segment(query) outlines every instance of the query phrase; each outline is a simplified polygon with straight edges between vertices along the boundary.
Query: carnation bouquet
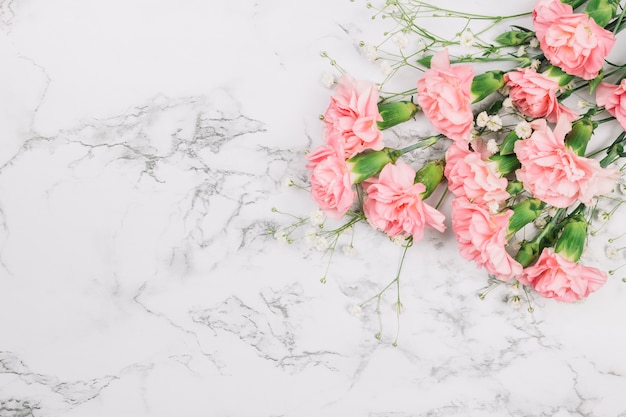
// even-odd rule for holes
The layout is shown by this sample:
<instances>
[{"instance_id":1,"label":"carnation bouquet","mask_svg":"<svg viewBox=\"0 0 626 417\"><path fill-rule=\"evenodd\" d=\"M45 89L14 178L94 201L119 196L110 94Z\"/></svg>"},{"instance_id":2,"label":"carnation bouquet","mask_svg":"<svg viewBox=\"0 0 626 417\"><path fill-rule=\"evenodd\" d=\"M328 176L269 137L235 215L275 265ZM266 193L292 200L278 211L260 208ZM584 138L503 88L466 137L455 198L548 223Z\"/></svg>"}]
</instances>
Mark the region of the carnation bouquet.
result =
<instances>
[{"instance_id":1,"label":"carnation bouquet","mask_svg":"<svg viewBox=\"0 0 626 417\"><path fill-rule=\"evenodd\" d=\"M378 6L368 3L375 17L393 23L379 44L360 43L365 56L382 70L381 82L357 79L323 52L337 72L324 77L324 81L333 91L323 117L323 141L306 156L310 193L320 210L273 234L288 241L304 235L332 258L339 236L361 221L409 249L421 240L427 227L443 233L448 221L440 210L443 203L451 206L451 227L457 241L460 255L486 271L493 286L503 283L558 301L571 302L583 299L600 288L614 271L604 271L587 265L581 258L595 222L605 225L622 202L626 131L626 64L614 60L626 59L616 53L617 34L626 27L626 5L618 0L538 0L529 12L508 16L487 16L447 9L419 0L389 0ZM394 147L386 146L385 129L415 121L428 124L434 133ZM442 19L459 23L457 32L448 37L436 31ZM430 159L417 164L408 156L432 147L442 151L429 153ZM398 85L411 79L411 84L396 91L388 91L388 85ZM397 277L369 301L380 299L382 292L399 282ZM304 224L313 224L316 228L297 235ZM327 217L340 225L332 228L325 227ZM519 304L520 295L512 295L509 301Z\"/></svg>"}]
</instances>

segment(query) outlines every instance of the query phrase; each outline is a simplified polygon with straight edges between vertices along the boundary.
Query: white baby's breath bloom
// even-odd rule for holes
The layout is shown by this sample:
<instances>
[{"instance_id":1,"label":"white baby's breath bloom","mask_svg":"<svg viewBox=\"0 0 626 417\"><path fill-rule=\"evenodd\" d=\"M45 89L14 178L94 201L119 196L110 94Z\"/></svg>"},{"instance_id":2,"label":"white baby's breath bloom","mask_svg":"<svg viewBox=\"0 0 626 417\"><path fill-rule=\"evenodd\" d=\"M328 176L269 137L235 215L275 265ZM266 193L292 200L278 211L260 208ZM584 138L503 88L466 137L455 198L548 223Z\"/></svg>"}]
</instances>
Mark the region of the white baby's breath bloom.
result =
<instances>
[{"instance_id":1,"label":"white baby's breath bloom","mask_svg":"<svg viewBox=\"0 0 626 417\"><path fill-rule=\"evenodd\" d=\"M497 115L494 115L489 117L488 121L486 123L486 127L491 131L495 132L499 131L502 127L502 122L501 118Z\"/></svg>"},{"instance_id":2,"label":"white baby's breath bloom","mask_svg":"<svg viewBox=\"0 0 626 417\"><path fill-rule=\"evenodd\" d=\"M367 58L370 62L375 62L378 56L377 53L377 48L371 45L365 45L363 48L364 53Z\"/></svg>"},{"instance_id":3,"label":"white baby's breath bloom","mask_svg":"<svg viewBox=\"0 0 626 417\"><path fill-rule=\"evenodd\" d=\"M582 100L578 100L577 104L577 108L581 110L586 108L588 105L588 103L586 101Z\"/></svg>"},{"instance_id":4,"label":"white baby's breath bloom","mask_svg":"<svg viewBox=\"0 0 626 417\"><path fill-rule=\"evenodd\" d=\"M419 39L417 43L417 47L416 49L417 53L416 54L416 58L421 58L423 55L427 47L427 46L423 39Z\"/></svg>"},{"instance_id":5,"label":"white baby's breath bloom","mask_svg":"<svg viewBox=\"0 0 626 417\"><path fill-rule=\"evenodd\" d=\"M522 139L525 139L531 136L532 132L531 126L530 125L527 121L523 120L517 124L515 128L515 132L518 137Z\"/></svg>"},{"instance_id":6,"label":"white baby's breath bloom","mask_svg":"<svg viewBox=\"0 0 626 417\"><path fill-rule=\"evenodd\" d=\"M315 244L315 242L318 236L318 231L319 229L310 227L312 228L307 228L304 233L305 233L305 239L308 243Z\"/></svg>"},{"instance_id":7,"label":"white baby's breath bloom","mask_svg":"<svg viewBox=\"0 0 626 417\"><path fill-rule=\"evenodd\" d=\"M282 243L288 243L288 232L283 229L278 229L273 233L273 237L278 241Z\"/></svg>"},{"instance_id":8,"label":"white baby's breath bloom","mask_svg":"<svg viewBox=\"0 0 626 417\"><path fill-rule=\"evenodd\" d=\"M400 234L401 235L397 235L389 239L393 242L393 243L400 246L404 246L404 245L406 242L406 237Z\"/></svg>"},{"instance_id":9,"label":"white baby's breath bloom","mask_svg":"<svg viewBox=\"0 0 626 417\"><path fill-rule=\"evenodd\" d=\"M334 84L335 82L335 78L333 74L326 72L328 73L323 74L321 81L323 85L327 88L331 88Z\"/></svg>"},{"instance_id":10,"label":"white baby's breath bloom","mask_svg":"<svg viewBox=\"0 0 626 417\"><path fill-rule=\"evenodd\" d=\"M539 48L539 41L536 37L532 37L529 42L529 46L532 48Z\"/></svg>"},{"instance_id":11,"label":"white baby's breath bloom","mask_svg":"<svg viewBox=\"0 0 626 417\"><path fill-rule=\"evenodd\" d=\"M494 154L498 152L499 151L499 147L495 139L490 139L487 143L487 149L489 153Z\"/></svg>"},{"instance_id":12,"label":"white baby's breath bloom","mask_svg":"<svg viewBox=\"0 0 626 417\"><path fill-rule=\"evenodd\" d=\"M361 306L354 304L352 305L350 305L349 310L350 314L355 317L360 317L362 314L362 310Z\"/></svg>"},{"instance_id":13,"label":"white baby's breath bloom","mask_svg":"<svg viewBox=\"0 0 626 417\"><path fill-rule=\"evenodd\" d=\"M508 298L507 302L510 307L516 310L520 308L521 306L521 300L519 296L512 296Z\"/></svg>"},{"instance_id":14,"label":"white baby's breath bloom","mask_svg":"<svg viewBox=\"0 0 626 417\"><path fill-rule=\"evenodd\" d=\"M290 177L283 177L282 180L282 185L285 187L291 187L295 184L292 178Z\"/></svg>"},{"instance_id":15,"label":"white baby's breath bloom","mask_svg":"<svg viewBox=\"0 0 626 417\"><path fill-rule=\"evenodd\" d=\"M490 213L495 214L499 212L500 210L500 204L494 201L492 201L487 204Z\"/></svg>"},{"instance_id":16,"label":"white baby's breath bloom","mask_svg":"<svg viewBox=\"0 0 626 417\"><path fill-rule=\"evenodd\" d=\"M380 64L380 68L383 75L388 76L393 72L393 68L392 67L388 61L382 61Z\"/></svg>"},{"instance_id":17,"label":"white baby's breath bloom","mask_svg":"<svg viewBox=\"0 0 626 417\"><path fill-rule=\"evenodd\" d=\"M347 256L352 256L354 255L356 251L353 245L344 245L342 248L342 252Z\"/></svg>"},{"instance_id":18,"label":"white baby's breath bloom","mask_svg":"<svg viewBox=\"0 0 626 417\"><path fill-rule=\"evenodd\" d=\"M309 216L309 221L312 225L317 226L318 226L324 223L326 217L325 216L322 210L318 209L312 210Z\"/></svg>"},{"instance_id":19,"label":"white baby's breath bloom","mask_svg":"<svg viewBox=\"0 0 626 417\"><path fill-rule=\"evenodd\" d=\"M398 32L392 37L392 41L401 49L404 49L408 47L409 43L409 38L406 34L402 32Z\"/></svg>"},{"instance_id":20,"label":"white baby's breath bloom","mask_svg":"<svg viewBox=\"0 0 626 417\"><path fill-rule=\"evenodd\" d=\"M519 47L517 53L516 51L516 56L518 57L522 57L526 55L526 47L522 45L522 46Z\"/></svg>"},{"instance_id":21,"label":"white baby's breath bloom","mask_svg":"<svg viewBox=\"0 0 626 417\"><path fill-rule=\"evenodd\" d=\"M611 245L607 245L605 249L605 253L607 257L607 258L612 259L612 260L617 259L618 253L618 249Z\"/></svg>"},{"instance_id":22,"label":"white baby's breath bloom","mask_svg":"<svg viewBox=\"0 0 626 417\"><path fill-rule=\"evenodd\" d=\"M488 121L489 121L489 115L484 111L477 115L476 121L476 125L479 127L484 127L486 126Z\"/></svg>"},{"instance_id":23,"label":"white baby's breath bloom","mask_svg":"<svg viewBox=\"0 0 626 417\"><path fill-rule=\"evenodd\" d=\"M325 238L321 236L316 236L313 241L313 243L315 247L318 251L326 251L330 246L330 242Z\"/></svg>"},{"instance_id":24,"label":"white baby's breath bloom","mask_svg":"<svg viewBox=\"0 0 626 417\"><path fill-rule=\"evenodd\" d=\"M461 33L460 38L460 45L465 48L470 48L474 45L475 39L473 34L470 30L466 30Z\"/></svg>"},{"instance_id":25,"label":"white baby's breath bloom","mask_svg":"<svg viewBox=\"0 0 626 417\"><path fill-rule=\"evenodd\" d=\"M533 222L533 223L538 229L542 229L546 227L547 223L546 219L543 217L537 217Z\"/></svg>"},{"instance_id":26,"label":"white baby's breath bloom","mask_svg":"<svg viewBox=\"0 0 626 417\"><path fill-rule=\"evenodd\" d=\"M532 59L531 62L530 68L536 71L539 67L541 63L541 61L537 59Z\"/></svg>"},{"instance_id":27,"label":"white baby's breath bloom","mask_svg":"<svg viewBox=\"0 0 626 417\"><path fill-rule=\"evenodd\" d=\"M514 107L512 100L510 97L507 97L507 98L503 100L503 107L509 109L513 109Z\"/></svg>"}]
</instances>

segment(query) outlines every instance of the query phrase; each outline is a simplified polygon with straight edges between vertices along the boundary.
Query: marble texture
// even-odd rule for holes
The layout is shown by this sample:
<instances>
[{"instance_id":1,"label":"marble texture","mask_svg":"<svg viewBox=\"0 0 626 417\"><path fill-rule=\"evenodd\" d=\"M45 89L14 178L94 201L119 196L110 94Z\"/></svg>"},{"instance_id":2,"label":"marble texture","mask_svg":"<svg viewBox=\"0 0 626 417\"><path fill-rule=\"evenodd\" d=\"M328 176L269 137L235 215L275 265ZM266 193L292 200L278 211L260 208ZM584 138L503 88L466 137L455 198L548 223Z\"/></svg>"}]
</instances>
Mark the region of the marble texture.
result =
<instances>
[{"instance_id":1,"label":"marble texture","mask_svg":"<svg viewBox=\"0 0 626 417\"><path fill-rule=\"evenodd\" d=\"M306 191L285 185L289 178L305 185L304 152L321 143L320 115L331 93L319 81L332 67L319 55L324 49L360 78L380 73L364 59L357 42L381 36L363 1L208 0L0 0L0 295L0 417L107 416L367 416L371 417L446 416L626 416L626 286L618 273L597 293L583 302L569 305L533 297L534 312L511 308L504 300L508 290L499 287L482 300L476 294L488 284L485 274L458 256L452 232L432 233L408 252L401 279L403 311L397 322L393 291L383 297L379 315L371 302L357 315L350 308L375 294L394 277L402 249L365 226L355 228L355 255L334 254L326 284L319 283L328 261L305 240L284 245L266 232L290 224L291 218L271 209L304 217L315 208ZM591 264L611 270L625 261L605 257L605 242L625 229L621 220L597 233L586 255ZM473 0L475 9L490 7L491 1ZM530 8L533 1L515 2L522 11ZM392 346L399 325L399 345ZM408 133L396 130L397 139Z\"/></svg>"}]
</instances>

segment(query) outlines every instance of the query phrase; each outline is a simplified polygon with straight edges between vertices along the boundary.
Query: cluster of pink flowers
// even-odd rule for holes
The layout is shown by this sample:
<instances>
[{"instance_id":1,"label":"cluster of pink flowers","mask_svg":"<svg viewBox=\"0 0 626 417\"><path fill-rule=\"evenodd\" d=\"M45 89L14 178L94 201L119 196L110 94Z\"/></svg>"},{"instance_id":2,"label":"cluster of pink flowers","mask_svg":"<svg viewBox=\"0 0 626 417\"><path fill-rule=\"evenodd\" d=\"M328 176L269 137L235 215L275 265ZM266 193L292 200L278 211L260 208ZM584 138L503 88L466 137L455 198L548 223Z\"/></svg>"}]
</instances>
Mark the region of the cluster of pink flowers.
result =
<instances>
[{"instance_id":1,"label":"cluster of pink flowers","mask_svg":"<svg viewBox=\"0 0 626 417\"><path fill-rule=\"evenodd\" d=\"M497 279L532 287L540 295L562 301L580 300L600 288L607 278L607 273L581 263L580 258L587 239L588 211L598 197L612 192L620 175L620 169L608 167L622 154L610 153L601 161L585 156L587 145L598 123L593 117L604 110L626 130L626 74L615 85L602 79L604 63L616 40L613 32L604 28L616 17L611 14L598 24L596 11L590 6L582 13L575 13L573 7L558 0L539 0L532 13L535 37L539 47L538 62L486 77L476 76L472 64L452 64L446 48L431 56L427 68L416 81L417 105L440 136L452 140L443 159L416 170L398 159L406 151L386 148L382 139L388 115L394 119L394 124L411 119L415 113L381 112L382 104L376 84L342 75L323 118L325 143L307 156L312 198L329 217L340 218L351 209L390 237L403 237L416 241L422 238L426 227L442 232L446 229L444 215L425 201L443 180L453 197L451 223L462 257L475 263ZM591 112L582 115L560 101L572 84L589 85L597 103ZM473 102L489 96L500 104L474 115ZM517 121L503 128L501 121L505 118ZM529 42L530 36L522 34L520 43Z\"/></svg>"}]
</instances>

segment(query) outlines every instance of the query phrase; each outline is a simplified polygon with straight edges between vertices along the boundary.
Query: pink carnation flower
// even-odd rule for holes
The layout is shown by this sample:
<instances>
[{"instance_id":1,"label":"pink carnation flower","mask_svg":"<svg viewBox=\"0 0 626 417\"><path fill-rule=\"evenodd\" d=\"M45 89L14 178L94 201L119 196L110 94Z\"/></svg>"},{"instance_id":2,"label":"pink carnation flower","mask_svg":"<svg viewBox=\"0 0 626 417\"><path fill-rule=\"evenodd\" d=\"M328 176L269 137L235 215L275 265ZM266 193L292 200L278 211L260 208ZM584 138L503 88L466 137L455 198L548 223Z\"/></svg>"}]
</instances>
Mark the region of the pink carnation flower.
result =
<instances>
[{"instance_id":1,"label":"pink carnation flower","mask_svg":"<svg viewBox=\"0 0 626 417\"><path fill-rule=\"evenodd\" d=\"M531 194L547 203L559 208L567 208L577 200L587 205L591 204L592 198L598 195L609 193L613 188L619 176L619 171L615 169L605 169L601 168L598 161L579 156L570 148L564 145L564 137L571 129L571 125L563 116L553 131L549 129L544 119L537 119L530 124L534 131L529 139L520 140L515 143L514 149L522 167L516 171L517 178Z\"/></svg>"},{"instance_id":2,"label":"pink carnation flower","mask_svg":"<svg viewBox=\"0 0 626 417\"><path fill-rule=\"evenodd\" d=\"M545 297L567 302L575 301L584 298L601 287L605 282L607 278L605 273L595 268L589 267L573 262L558 254L554 253L551 248L544 248L536 264L525 269L522 275L517 278L524 285L530 285L540 294Z\"/></svg>"},{"instance_id":3,"label":"pink carnation flower","mask_svg":"<svg viewBox=\"0 0 626 417\"><path fill-rule=\"evenodd\" d=\"M540 47L549 61L567 73L588 80L595 78L603 66L604 58L608 55L615 43L615 36L609 31L601 27L590 17L583 13L574 14L571 6L564 4L559 0L540 0L536 5L533 11L533 19L536 36L540 43Z\"/></svg>"},{"instance_id":4,"label":"pink carnation flower","mask_svg":"<svg viewBox=\"0 0 626 417\"><path fill-rule=\"evenodd\" d=\"M414 183L416 172L407 164L400 162L396 164L389 164L385 166L379 175L378 179L374 178L369 179L364 182L364 188L367 195L363 204L364 211L369 223L375 228L384 231L388 236L393 237L400 235L412 235L415 241L422 238L426 226L433 228L441 232L445 230L444 220L445 216L434 208L423 202L420 195L427 189L420 183Z\"/></svg>"},{"instance_id":5,"label":"pink carnation flower","mask_svg":"<svg viewBox=\"0 0 626 417\"><path fill-rule=\"evenodd\" d=\"M345 152L345 159L349 158L367 149L380 150L384 147L382 134L376 123L383 120L378 110L379 93L375 85L367 81L357 81L348 75L344 75L339 79L337 88L324 115L324 121L327 129L326 133L328 137L338 134Z\"/></svg>"},{"instance_id":6,"label":"pink carnation flower","mask_svg":"<svg viewBox=\"0 0 626 417\"><path fill-rule=\"evenodd\" d=\"M471 107L470 92L474 71L471 65L459 65L452 67L449 62L449 55L446 48L432 57L430 69L426 70L417 85L418 93L418 102L427 118L439 132L454 140L469 140L471 129L473 125L473 116Z\"/></svg>"},{"instance_id":7,"label":"pink carnation flower","mask_svg":"<svg viewBox=\"0 0 626 417\"><path fill-rule=\"evenodd\" d=\"M474 202L488 204L499 204L505 201L510 195L506 190L508 183L507 178L502 178L497 169L496 163L483 160L479 152L470 151L467 143L461 142L453 142L446 152L446 162L444 174L448 180L448 188L455 196L459 197L463 196Z\"/></svg>"},{"instance_id":8,"label":"pink carnation flower","mask_svg":"<svg viewBox=\"0 0 626 417\"><path fill-rule=\"evenodd\" d=\"M534 118L540 118L544 117L555 124L563 113L570 122L575 120L578 116L576 112L559 103L555 94L562 89L556 81L548 77L529 68L525 68L504 74L506 85L510 88L509 95L513 103L519 110L524 115Z\"/></svg>"},{"instance_id":9,"label":"pink carnation flower","mask_svg":"<svg viewBox=\"0 0 626 417\"><path fill-rule=\"evenodd\" d=\"M507 232L509 219L513 214L513 210L507 210L503 213L493 214L483 205L470 202L466 197L459 197L452 201L452 226L458 242L461 256L466 259L473 261L480 267L484 267L488 273L494 275L501 280L508 280L522 273L522 266L509 255L506 250L507 240Z\"/></svg>"},{"instance_id":10,"label":"pink carnation flower","mask_svg":"<svg viewBox=\"0 0 626 417\"><path fill-rule=\"evenodd\" d=\"M353 188L350 173L344 157L344 150L333 135L329 138L329 144L323 145L307 155L308 162L306 167L310 172L311 196L321 209L330 217L337 219L341 218L348 210L356 198L356 193Z\"/></svg>"},{"instance_id":11,"label":"pink carnation flower","mask_svg":"<svg viewBox=\"0 0 626 417\"><path fill-rule=\"evenodd\" d=\"M622 127L626 130L626 79L623 79L619 85L608 84L603 82L598 85L596 92L596 96L597 104L604 107L610 114L616 118Z\"/></svg>"}]
</instances>

